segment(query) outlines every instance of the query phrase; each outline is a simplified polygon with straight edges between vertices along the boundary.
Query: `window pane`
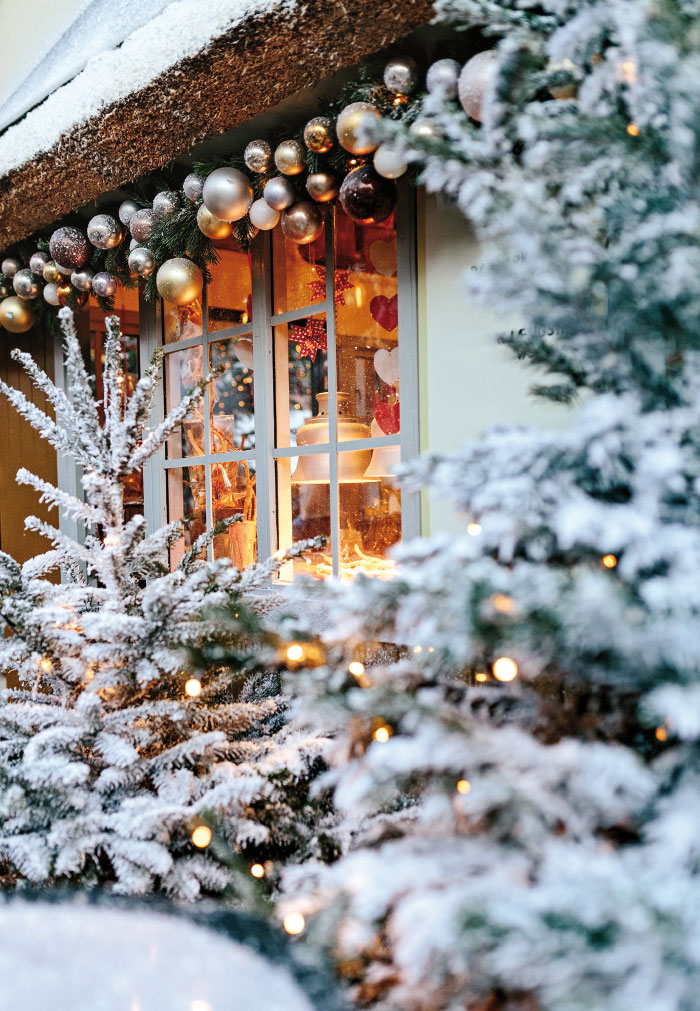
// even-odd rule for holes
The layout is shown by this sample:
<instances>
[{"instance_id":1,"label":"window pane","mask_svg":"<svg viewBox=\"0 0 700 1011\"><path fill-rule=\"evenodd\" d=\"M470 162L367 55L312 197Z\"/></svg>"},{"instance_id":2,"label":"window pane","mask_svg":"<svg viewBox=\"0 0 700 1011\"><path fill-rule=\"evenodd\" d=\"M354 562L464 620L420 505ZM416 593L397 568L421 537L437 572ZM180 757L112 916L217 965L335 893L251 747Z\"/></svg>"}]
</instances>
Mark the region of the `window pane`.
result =
<instances>
[{"instance_id":1,"label":"window pane","mask_svg":"<svg viewBox=\"0 0 700 1011\"><path fill-rule=\"evenodd\" d=\"M202 335L203 329L201 300L197 299L187 306L177 306L167 302L163 302L163 323L164 343L167 344L182 340L191 339Z\"/></svg>"},{"instance_id":2,"label":"window pane","mask_svg":"<svg viewBox=\"0 0 700 1011\"><path fill-rule=\"evenodd\" d=\"M212 281L207 288L207 328L209 333L236 325L251 322L252 315L251 257L237 248L231 239L223 246L216 244L220 259L219 263L212 267Z\"/></svg>"},{"instance_id":3,"label":"window pane","mask_svg":"<svg viewBox=\"0 0 700 1011\"><path fill-rule=\"evenodd\" d=\"M254 448L255 443L254 422L254 386L252 360L253 351L252 334L244 337L218 341L210 346L211 370L223 365L225 369L211 384L211 453L223 453Z\"/></svg>"},{"instance_id":4,"label":"window pane","mask_svg":"<svg viewBox=\"0 0 700 1011\"><path fill-rule=\"evenodd\" d=\"M330 486L327 479L329 471L329 457L326 453L292 459L286 458L277 460L279 546L284 551L297 542L318 536L325 536L328 540L324 547L316 551L312 551L284 565L279 575L280 581L290 581L296 573L323 579L332 573L330 533ZM318 483L325 476L327 481ZM310 475L311 484L306 478Z\"/></svg>"},{"instance_id":5,"label":"window pane","mask_svg":"<svg viewBox=\"0 0 700 1011\"><path fill-rule=\"evenodd\" d=\"M202 377L203 352L201 344L181 351L166 354L164 363L166 398L166 410L170 411L179 404L182 398ZM203 407L201 403L174 431L167 442L167 455L170 459L202 455L204 451Z\"/></svg>"},{"instance_id":6,"label":"window pane","mask_svg":"<svg viewBox=\"0 0 700 1011\"><path fill-rule=\"evenodd\" d=\"M172 569L192 545L195 539L206 530L206 507L205 470L204 466L181 467L167 470L168 500L168 515L169 523L184 518L187 522L185 536L170 547L170 563Z\"/></svg>"},{"instance_id":7,"label":"window pane","mask_svg":"<svg viewBox=\"0 0 700 1011\"><path fill-rule=\"evenodd\" d=\"M292 242L285 237L280 227L273 230L273 257L274 313L279 314L294 310L320 302L325 301L325 238L323 233L312 244L300 245Z\"/></svg>"},{"instance_id":8,"label":"window pane","mask_svg":"<svg viewBox=\"0 0 700 1011\"><path fill-rule=\"evenodd\" d=\"M352 579L360 572L391 579L394 564L386 558L389 548L401 539L401 492L389 474L398 463L400 451L398 446L374 448L362 482L339 482L340 538L340 574L342 579ZM339 456L339 471L350 469L343 459L353 454L340 451Z\"/></svg>"},{"instance_id":9,"label":"window pane","mask_svg":"<svg viewBox=\"0 0 700 1011\"><path fill-rule=\"evenodd\" d=\"M276 446L285 448L297 444L296 432L319 412L318 394L327 391L326 321L323 313L288 324L279 325L275 329L275 348ZM325 439L313 438L316 442L327 441L327 427Z\"/></svg>"},{"instance_id":10,"label":"window pane","mask_svg":"<svg viewBox=\"0 0 700 1011\"><path fill-rule=\"evenodd\" d=\"M229 557L237 568L242 569L253 563L257 558L256 485L254 460L217 464L211 466L213 518L215 523L238 514L242 516L241 521L232 524L225 533L216 536L213 545L215 558Z\"/></svg>"}]
</instances>

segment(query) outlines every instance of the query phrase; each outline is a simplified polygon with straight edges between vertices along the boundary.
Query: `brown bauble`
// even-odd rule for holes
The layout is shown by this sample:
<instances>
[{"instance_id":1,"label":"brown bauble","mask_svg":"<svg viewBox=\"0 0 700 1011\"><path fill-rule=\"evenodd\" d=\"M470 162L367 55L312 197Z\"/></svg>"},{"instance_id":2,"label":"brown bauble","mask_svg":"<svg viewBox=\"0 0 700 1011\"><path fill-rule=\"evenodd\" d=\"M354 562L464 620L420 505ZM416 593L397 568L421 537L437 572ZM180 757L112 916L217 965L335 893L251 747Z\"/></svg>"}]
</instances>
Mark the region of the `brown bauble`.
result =
<instances>
[{"instance_id":1,"label":"brown bauble","mask_svg":"<svg viewBox=\"0 0 700 1011\"><path fill-rule=\"evenodd\" d=\"M293 205L282 214L281 225L284 235L291 241L300 245L308 244L316 240L323 231L323 217L321 212L315 204L310 201L300 201Z\"/></svg>"},{"instance_id":2,"label":"brown bauble","mask_svg":"<svg viewBox=\"0 0 700 1011\"><path fill-rule=\"evenodd\" d=\"M395 182L379 175L371 165L363 165L348 174L342 184L339 196L343 210L355 223L366 224L379 223L389 217L395 207L397 195Z\"/></svg>"},{"instance_id":3,"label":"brown bauble","mask_svg":"<svg viewBox=\"0 0 700 1011\"><path fill-rule=\"evenodd\" d=\"M306 188L308 193L315 201L322 202L326 202L332 200L337 196L339 189L339 185L336 178L332 173L324 172L316 172L308 175L306 182Z\"/></svg>"},{"instance_id":4,"label":"brown bauble","mask_svg":"<svg viewBox=\"0 0 700 1011\"><path fill-rule=\"evenodd\" d=\"M63 267L73 270L83 267L88 261L92 252L91 246L87 236L82 230L71 226L67 226L57 229L52 235L50 241L50 252L53 259Z\"/></svg>"}]
</instances>

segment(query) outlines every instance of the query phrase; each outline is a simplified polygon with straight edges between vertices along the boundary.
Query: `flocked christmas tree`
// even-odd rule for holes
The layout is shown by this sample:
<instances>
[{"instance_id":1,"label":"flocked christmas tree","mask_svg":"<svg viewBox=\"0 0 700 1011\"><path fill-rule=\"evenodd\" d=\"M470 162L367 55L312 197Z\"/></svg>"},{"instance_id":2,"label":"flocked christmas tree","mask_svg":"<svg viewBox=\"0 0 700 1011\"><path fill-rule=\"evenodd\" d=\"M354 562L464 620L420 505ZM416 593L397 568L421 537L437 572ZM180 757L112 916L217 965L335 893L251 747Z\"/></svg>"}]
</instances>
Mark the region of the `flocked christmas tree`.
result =
<instances>
[{"instance_id":1,"label":"flocked christmas tree","mask_svg":"<svg viewBox=\"0 0 700 1011\"><path fill-rule=\"evenodd\" d=\"M336 803L345 816L344 856L331 867L313 864L287 871L285 908L307 914L311 936L331 944L362 1005L404 1011L623 1011L694 1011L700 990L700 433L700 10L698 2L592 2L584 4L443 0L437 8L463 28L480 28L498 54L488 58L483 103L478 85L469 97L477 122L443 89L425 97L421 114L435 122L431 138L397 132L396 142L419 165L427 187L450 194L485 239L485 268L471 277L472 288L492 306L525 314L527 328L504 339L517 355L555 377L538 392L561 401L587 391L568 432L498 429L451 459L426 458L408 476L454 499L464 515L464 534L405 545L395 579L324 590L335 624L326 637L327 665L294 676L320 716L341 727L332 761Z\"/></svg>"},{"instance_id":2,"label":"flocked christmas tree","mask_svg":"<svg viewBox=\"0 0 700 1011\"><path fill-rule=\"evenodd\" d=\"M203 380L155 430L148 429L160 361L156 358L125 403L122 396L119 320L108 318L102 403L95 401L69 309L62 315L68 395L56 387L26 354L13 352L54 408L55 420L3 383L0 388L20 413L61 453L81 465L84 501L77 500L22 469L17 477L79 522L86 534L81 544L54 527L30 517L26 526L47 536L53 548L23 565L0 553L0 613L11 634L0 642L0 672L19 676L20 689L4 691L0 704L0 862L6 886L16 881L99 883L132 894L158 890L182 897L225 890L234 879L230 856L237 851L257 861L314 848L312 809L307 800L308 783L319 765L323 742L287 726L277 677L274 634L262 632L257 618L240 597L272 572L274 561L239 572L226 559L208 563L199 557L213 534L200 536L171 573L167 548L184 534L181 521L149 533L140 514L125 522L122 480L143 465L201 398L206 384ZM214 607L231 606L231 620L225 624L210 617ZM208 656L194 676L182 666L190 656ZM222 671L216 649L224 643L234 663ZM63 583L50 578L63 569Z\"/></svg>"}]
</instances>

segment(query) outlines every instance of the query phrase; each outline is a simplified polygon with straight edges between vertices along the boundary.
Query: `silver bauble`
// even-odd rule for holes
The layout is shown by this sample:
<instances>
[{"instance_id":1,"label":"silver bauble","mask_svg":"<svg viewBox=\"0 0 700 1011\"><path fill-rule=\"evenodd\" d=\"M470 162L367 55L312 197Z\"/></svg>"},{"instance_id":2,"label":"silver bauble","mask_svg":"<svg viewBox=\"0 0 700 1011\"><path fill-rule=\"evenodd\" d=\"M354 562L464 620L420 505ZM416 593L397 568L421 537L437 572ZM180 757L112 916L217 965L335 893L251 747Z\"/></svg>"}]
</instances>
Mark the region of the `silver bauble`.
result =
<instances>
[{"instance_id":1,"label":"silver bauble","mask_svg":"<svg viewBox=\"0 0 700 1011\"><path fill-rule=\"evenodd\" d=\"M223 240L232 234L233 227L231 222L221 220L215 217L203 203L198 207L197 216L197 223L201 232L206 236L213 240Z\"/></svg>"},{"instance_id":2,"label":"silver bauble","mask_svg":"<svg viewBox=\"0 0 700 1011\"><path fill-rule=\"evenodd\" d=\"M134 200L130 199L126 199L119 205L118 214L119 219L124 226L129 226L132 217L142 206Z\"/></svg>"},{"instance_id":3,"label":"silver bauble","mask_svg":"<svg viewBox=\"0 0 700 1011\"><path fill-rule=\"evenodd\" d=\"M89 292L92 288L92 284L94 273L90 268L82 268L81 270L72 272L70 280L72 285L79 291L84 292Z\"/></svg>"},{"instance_id":4,"label":"silver bauble","mask_svg":"<svg viewBox=\"0 0 700 1011\"><path fill-rule=\"evenodd\" d=\"M373 152L378 145L378 141L373 139L373 132L382 115L376 107L366 102L354 102L343 109L338 118L336 125L337 136L344 149L355 155L364 155Z\"/></svg>"},{"instance_id":5,"label":"silver bauble","mask_svg":"<svg viewBox=\"0 0 700 1011\"><path fill-rule=\"evenodd\" d=\"M44 280L49 283L59 284L62 279L62 274L54 260L50 260L45 264L42 272Z\"/></svg>"},{"instance_id":6,"label":"silver bauble","mask_svg":"<svg viewBox=\"0 0 700 1011\"><path fill-rule=\"evenodd\" d=\"M45 301L50 305L55 306L59 306L58 285L52 282L46 284L43 290L43 296Z\"/></svg>"},{"instance_id":7,"label":"silver bauble","mask_svg":"<svg viewBox=\"0 0 700 1011\"><path fill-rule=\"evenodd\" d=\"M203 283L203 277L200 270L194 262L184 257L177 257L164 262L157 272L156 283L158 292L165 301L180 305L186 305L191 303L201 295Z\"/></svg>"},{"instance_id":8,"label":"silver bauble","mask_svg":"<svg viewBox=\"0 0 700 1011\"><path fill-rule=\"evenodd\" d=\"M52 258L63 268L68 270L68 273L85 265L88 261L92 252L86 234L80 229L70 226L58 228L52 235L50 241L50 250Z\"/></svg>"},{"instance_id":9,"label":"silver bauble","mask_svg":"<svg viewBox=\"0 0 700 1011\"><path fill-rule=\"evenodd\" d=\"M459 79L461 71L461 65L455 60L446 58L436 61L429 69L426 76L427 90L432 94L438 94L448 98L453 98L457 96Z\"/></svg>"},{"instance_id":10,"label":"silver bauble","mask_svg":"<svg viewBox=\"0 0 700 1011\"><path fill-rule=\"evenodd\" d=\"M249 179L245 174L232 167L222 167L212 172L205 181L203 189L203 200L206 207L215 217L228 222L240 220L246 215L253 201L254 195Z\"/></svg>"},{"instance_id":11,"label":"silver bauble","mask_svg":"<svg viewBox=\"0 0 700 1011\"><path fill-rule=\"evenodd\" d=\"M280 143L275 150L274 157L276 167L283 175L297 175L304 171L306 164L306 154L303 145L295 140L285 140Z\"/></svg>"},{"instance_id":12,"label":"silver bauble","mask_svg":"<svg viewBox=\"0 0 700 1011\"><path fill-rule=\"evenodd\" d=\"M128 265L130 272L141 277L149 277L155 268L155 259L151 250L146 247L140 246L130 252L128 259Z\"/></svg>"},{"instance_id":13,"label":"silver bauble","mask_svg":"<svg viewBox=\"0 0 700 1011\"><path fill-rule=\"evenodd\" d=\"M375 169L381 177L391 179L396 179L403 175L407 169L407 163L401 154L400 155L390 143L383 143L377 149L374 154L373 161Z\"/></svg>"},{"instance_id":14,"label":"silver bauble","mask_svg":"<svg viewBox=\"0 0 700 1011\"><path fill-rule=\"evenodd\" d=\"M435 121L425 117L419 117L413 122L409 128L409 133L416 138L429 139L438 139L443 136L438 125Z\"/></svg>"},{"instance_id":15,"label":"silver bauble","mask_svg":"<svg viewBox=\"0 0 700 1011\"><path fill-rule=\"evenodd\" d=\"M458 91L460 103L469 116L478 122L482 121L482 109L485 95L495 78L497 72L498 58L496 50L487 50L477 54L466 63L461 73L458 84Z\"/></svg>"},{"instance_id":16,"label":"silver bauble","mask_svg":"<svg viewBox=\"0 0 700 1011\"><path fill-rule=\"evenodd\" d=\"M246 146L243 157L246 167L251 171L260 174L264 174L268 172L271 166L272 160L272 150L270 144L264 140L253 140Z\"/></svg>"},{"instance_id":17,"label":"silver bauble","mask_svg":"<svg viewBox=\"0 0 700 1011\"><path fill-rule=\"evenodd\" d=\"M278 223L280 218L280 212L271 207L265 199L258 199L252 205L249 212L249 217L253 226L261 230L269 230L274 229Z\"/></svg>"},{"instance_id":18,"label":"silver bauble","mask_svg":"<svg viewBox=\"0 0 700 1011\"><path fill-rule=\"evenodd\" d=\"M21 261L14 257L7 257L3 259L1 266L2 273L9 278L13 278L14 276L22 267Z\"/></svg>"},{"instance_id":19,"label":"silver bauble","mask_svg":"<svg viewBox=\"0 0 700 1011\"><path fill-rule=\"evenodd\" d=\"M92 279L92 290L95 296L106 298L111 298L115 293L117 289L117 278L110 272L106 271L102 271L95 274Z\"/></svg>"},{"instance_id":20,"label":"silver bauble","mask_svg":"<svg viewBox=\"0 0 700 1011\"><path fill-rule=\"evenodd\" d=\"M388 90L399 95L408 95L415 89L417 81L416 66L415 61L410 57L401 57L390 60L387 64L384 71L384 83Z\"/></svg>"},{"instance_id":21,"label":"silver bauble","mask_svg":"<svg viewBox=\"0 0 700 1011\"><path fill-rule=\"evenodd\" d=\"M159 220L171 216L178 208L178 195L173 191L164 190L159 192L154 198L152 202L152 208Z\"/></svg>"},{"instance_id":22,"label":"silver bauble","mask_svg":"<svg viewBox=\"0 0 700 1011\"><path fill-rule=\"evenodd\" d=\"M35 315L33 307L26 302L16 296L11 296L0 302L0 325L12 333L22 333L28 331L34 325Z\"/></svg>"},{"instance_id":23,"label":"silver bauble","mask_svg":"<svg viewBox=\"0 0 700 1011\"><path fill-rule=\"evenodd\" d=\"M48 253L41 251L37 251L30 256L29 265L30 270L36 274L43 276L44 266L50 261L50 257Z\"/></svg>"},{"instance_id":24,"label":"silver bauble","mask_svg":"<svg viewBox=\"0 0 700 1011\"><path fill-rule=\"evenodd\" d=\"M316 205L308 201L300 201L284 212L282 216L281 226L284 234L289 240L297 244L309 244L319 237L323 230L323 215Z\"/></svg>"},{"instance_id":25,"label":"silver bauble","mask_svg":"<svg viewBox=\"0 0 700 1011\"><path fill-rule=\"evenodd\" d=\"M337 179L332 173L326 172L318 172L307 175L306 184L306 189L310 196L317 202L326 202L335 198L339 191L340 185Z\"/></svg>"},{"instance_id":26,"label":"silver bauble","mask_svg":"<svg viewBox=\"0 0 700 1011\"><path fill-rule=\"evenodd\" d=\"M295 190L291 181L287 178L283 176L271 178L264 187L263 196L266 202L274 209L281 212L291 206L295 199Z\"/></svg>"},{"instance_id":27,"label":"silver bauble","mask_svg":"<svg viewBox=\"0 0 700 1011\"><path fill-rule=\"evenodd\" d=\"M31 271L29 268L23 268L15 273L13 280L13 288L18 297L28 301L37 297L41 292L40 276Z\"/></svg>"},{"instance_id":28,"label":"silver bauble","mask_svg":"<svg viewBox=\"0 0 700 1011\"><path fill-rule=\"evenodd\" d=\"M322 116L317 116L310 120L306 125L304 131L304 141L308 149L314 153L321 154L329 152L332 148L334 144L334 130L332 122L329 118Z\"/></svg>"},{"instance_id":29,"label":"silver bauble","mask_svg":"<svg viewBox=\"0 0 700 1011\"><path fill-rule=\"evenodd\" d=\"M193 172L187 175L183 183L183 190L187 199L192 202L196 202L201 199L204 181L204 178Z\"/></svg>"},{"instance_id":30,"label":"silver bauble","mask_svg":"<svg viewBox=\"0 0 700 1011\"><path fill-rule=\"evenodd\" d=\"M108 214L98 214L91 219L87 227L88 238L95 247L103 250L112 249L119 245L123 237L123 233L119 223L114 217Z\"/></svg>"},{"instance_id":31,"label":"silver bauble","mask_svg":"<svg viewBox=\"0 0 700 1011\"><path fill-rule=\"evenodd\" d=\"M129 225L132 237L139 242L145 242L149 240L152 232L153 227L157 218L155 212L150 208L144 208L137 211L132 217Z\"/></svg>"}]
</instances>

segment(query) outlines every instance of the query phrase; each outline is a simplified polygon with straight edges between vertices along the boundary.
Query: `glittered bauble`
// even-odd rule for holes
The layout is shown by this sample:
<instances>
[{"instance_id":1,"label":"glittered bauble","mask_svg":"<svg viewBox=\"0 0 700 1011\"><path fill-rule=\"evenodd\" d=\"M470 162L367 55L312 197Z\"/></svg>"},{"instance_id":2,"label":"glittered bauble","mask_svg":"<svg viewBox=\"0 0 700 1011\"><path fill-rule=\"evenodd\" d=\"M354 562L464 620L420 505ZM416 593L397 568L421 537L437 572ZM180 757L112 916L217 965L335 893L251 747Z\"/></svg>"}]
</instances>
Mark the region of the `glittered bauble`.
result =
<instances>
[{"instance_id":1,"label":"glittered bauble","mask_svg":"<svg viewBox=\"0 0 700 1011\"><path fill-rule=\"evenodd\" d=\"M105 250L114 248L119 245L123 237L123 233L119 223L115 218L108 214L98 214L91 219L87 228L88 239L96 248Z\"/></svg>"},{"instance_id":2,"label":"glittered bauble","mask_svg":"<svg viewBox=\"0 0 700 1011\"><path fill-rule=\"evenodd\" d=\"M232 167L222 167L212 172L205 181L203 189L203 201L207 208L213 215L221 220L230 222L242 219L246 214L253 201L253 191L249 180L245 174Z\"/></svg>"},{"instance_id":3,"label":"glittered bauble","mask_svg":"<svg viewBox=\"0 0 700 1011\"><path fill-rule=\"evenodd\" d=\"M204 178L194 173L190 173L186 177L183 183L183 190L187 199L192 202L196 202L201 200L204 181Z\"/></svg>"},{"instance_id":4,"label":"glittered bauble","mask_svg":"<svg viewBox=\"0 0 700 1011\"><path fill-rule=\"evenodd\" d=\"M355 155L369 154L377 148L378 142L372 139L373 130L382 117L379 110L368 102L356 102L347 106L339 115L336 126L338 138L344 149Z\"/></svg>"},{"instance_id":5,"label":"glittered bauble","mask_svg":"<svg viewBox=\"0 0 700 1011\"><path fill-rule=\"evenodd\" d=\"M13 278L13 287L15 292L20 298L28 301L34 299L39 295L41 290L40 277L28 268L23 268L16 273Z\"/></svg>"},{"instance_id":6,"label":"glittered bauble","mask_svg":"<svg viewBox=\"0 0 700 1011\"><path fill-rule=\"evenodd\" d=\"M477 54L466 63L461 73L458 84L459 100L467 114L477 121L482 121L482 108L485 94L496 76L498 56L496 50L487 50Z\"/></svg>"},{"instance_id":7,"label":"glittered bauble","mask_svg":"<svg viewBox=\"0 0 700 1011\"><path fill-rule=\"evenodd\" d=\"M195 263L184 257L178 257L166 261L158 270L156 282L158 292L165 301L180 305L188 305L201 295L203 283L202 273Z\"/></svg>"},{"instance_id":8,"label":"glittered bauble","mask_svg":"<svg viewBox=\"0 0 700 1011\"><path fill-rule=\"evenodd\" d=\"M3 259L1 266L2 273L9 278L13 278L17 271L21 269L22 265L20 260L14 257L7 257Z\"/></svg>"},{"instance_id":9,"label":"glittered bauble","mask_svg":"<svg viewBox=\"0 0 700 1011\"><path fill-rule=\"evenodd\" d=\"M204 204L201 204L197 212L197 223L201 232L210 239L215 240L221 240L226 238L231 235L233 226L231 222L222 220L215 217L207 208Z\"/></svg>"},{"instance_id":10,"label":"glittered bauble","mask_svg":"<svg viewBox=\"0 0 700 1011\"><path fill-rule=\"evenodd\" d=\"M33 253L29 261L29 267L32 272L41 276L43 276L44 266L50 261L50 257L48 253L42 251L38 251Z\"/></svg>"},{"instance_id":11,"label":"glittered bauble","mask_svg":"<svg viewBox=\"0 0 700 1011\"><path fill-rule=\"evenodd\" d=\"M280 212L271 207L265 199L258 199L252 205L249 212L249 218L254 227L263 230L271 230L278 224L280 217Z\"/></svg>"},{"instance_id":12,"label":"glittered bauble","mask_svg":"<svg viewBox=\"0 0 700 1011\"><path fill-rule=\"evenodd\" d=\"M43 269L43 277L46 282L56 284L60 282L62 278L62 275L58 268L57 264L53 260L49 260L45 265Z\"/></svg>"},{"instance_id":13,"label":"glittered bauble","mask_svg":"<svg viewBox=\"0 0 700 1011\"><path fill-rule=\"evenodd\" d=\"M285 175L298 175L303 171L306 165L306 156L304 148L297 140L285 140L278 145L275 151L274 156L275 165L280 172Z\"/></svg>"},{"instance_id":14,"label":"glittered bauble","mask_svg":"<svg viewBox=\"0 0 700 1011\"><path fill-rule=\"evenodd\" d=\"M35 323L35 314L33 308L26 302L16 296L11 296L0 302L0 324L7 330L13 333L22 333L28 331Z\"/></svg>"},{"instance_id":15,"label":"glittered bauble","mask_svg":"<svg viewBox=\"0 0 700 1011\"><path fill-rule=\"evenodd\" d=\"M159 192L154 198L152 202L152 208L159 220L171 216L178 208L179 202L177 192L164 190Z\"/></svg>"},{"instance_id":16,"label":"glittered bauble","mask_svg":"<svg viewBox=\"0 0 700 1011\"><path fill-rule=\"evenodd\" d=\"M260 174L264 174L269 171L272 161L272 150L268 142L264 140L253 140L246 147L244 153L244 161L247 168L251 171Z\"/></svg>"},{"instance_id":17,"label":"glittered bauble","mask_svg":"<svg viewBox=\"0 0 700 1011\"><path fill-rule=\"evenodd\" d=\"M148 241L151 235L153 227L157 218L156 213L150 208L144 208L137 211L132 217L129 225L132 237L139 242L144 242Z\"/></svg>"},{"instance_id":18,"label":"glittered bauble","mask_svg":"<svg viewBox=\"0 0 700 1011\"><path fill-rule=\"evenodd\" d=\"M85 265L88 261L92 252L86 234L80 229L70 226L65 226L56 230L50 238L50 250L52 258L64 268L77 269Z\"/></svg>"},{"instance_id":19,"label":"glittered bauble","mask_svg":"<svg viewBox=\"0 0 700 1011\"><path fill-rule=\"evenodd\" d=\"M94 276L94 272L89 268L84 268L79 271L76 271L71 274L71 283L78 291L85 292L89 292L92 288L92 284Z\"/></svg>"},{"instance_id":20,"label":"glittered bauble","mask_svg":"<svg viewBox=\"0 0 700 1011\"><path fill-rule=\"evenodd\" d=\"M384 83L388 90L398 95L408 95L415 89L417 81L416 66L415 61L408 56L389 60L384 71Z\"/></svg>"},{"instance_id":21,"label":"glittered bauble","mask_svg":"<svg viewBox=\"0 0 700 1011\"><path fill-rule=\"evenodd\" d=\"M140 204L131 199L126 199L119 205L118 214L119 219L124 226L129 226L133 216L140 208Z\"/></svg>"},{"instance_id":22,"label":"glittered bauble","mask_svg":"<svg viewBox=\"0 0 700 1011\"><path fill-rule=\"evenodd\" d=\"M304 141L308 149L315 153L321 154L329 152L333 147L335 138L332 121L326 117L322 116L318 116L310 120L306 125L304 132Z\"/></svg>"},{"instance_id":23,"label":"glittered bauble","mask_svg":"<svg viewBox=\"0 0 700 1011\"><path fill-rule=\"evenodd\" d=\"M391 214L396 202L396 187L394 183L382 177L368 164L354 170L347 175L340 189L340 201L345 212L355 223L370 224L383 221Z\"/></svg>"},{"instance_id":24,"label":"glittered bauble","mask_svg":"<svg viewBox=\"0 0 700 1011\"><path fill-rule=\"evenodd\" d=\"M323 229L323 218L322 214L315 204L308 201L300 201L284 212L282 216L281 225L284 235L293 242L297 244L309 244L319 237Z\"/></svg>"},{"instance_id":25,"label":"glittered bauble","mask_svg":"<svg viewBox=\"0 0 700 1011\"><path fill-rule=\"evenodd\" d=\"M337 179L332 173L324 172L319 172L308 175L306 182L306 189L310 196L317 202L326 202L335 198L339 191L339 184Z\"/></svg>"},{"instance_id":26,"label":"glittered bauble","mask_svg":"<svg viewBox=\"0 0 700 1011\"><path fill-rule=\"evenodd\" d=\"M294 187L290 180L282 176L277 176L268 181L264 188L263 195L266 202L274 209L278 211L282 211L291 206L295 199L295 192Z\"/></svg>"},{"instance_id":27,"label":"glittered bauble","mask_svg":"<svg viewBox=\"0 0 700 1011\"><path fill-rule=\"evenodd\" d=\"M461 66L456 60L448 59L440 59L433 64L427 72L426 81L427 88L430 93L452 98L457 96L459 79L461 71Z\"/></svg>"},{"instance_id":28,"label":"glittered bauble","mask_svg":"<svg viewBox=\"0 0 700 1011\"><path fill-rule=\"evenodd\" d=\"M131 273L141 277L149 277L155 268L155 259L151 250L145 247L141 246L130 252L128 259L128 266Z\"/></svg>"},{"instance_id":29,"label":"glittered bauble","mask_svg":"<svg viewBox=\"0 0 700 1011\"><path fill-rule=\"evenodd\" d=\"M111 272L105 271L101 271L94 275L92 281L92 291L97 296L105 298L109 298L113 296L117 289L117 279Z\"/></svg>"},{"instance_id":30,"label":"glittered bauble","mask_svg":"<svg viewBox=\"0 0 700 1011\"><path fill-rule=\"evenodd\" d=\"M407 169L407 163L391 144L387 143L383 143L374 154L373 161L375 169L382 177L389 179L394 179L403 175Z\"/></svg>"},{"instance_id":31,"label":"glittered bauble","mask_svg":"<svg viewBox=\"0 0 700 1011\"><path fill-rule=\"evenodd\" d=\"M50 305L55 306L59 306L58 289L58 285L52 282L46 284L43 290L43 296L45 301Z\"/></svg>"},{"instance_id":32,"label":"glittered bauble","mask_svg":"<svg viewBox=\"0 0 700 1011\"><path fill-rule=\"evenodd\" d=\"M409 133L415 137L425 139L437 139L441 138L442 134L438 125L435 121L425 117L419 117L413 122L409 128Z\"/></svg>"}]
</instances>

